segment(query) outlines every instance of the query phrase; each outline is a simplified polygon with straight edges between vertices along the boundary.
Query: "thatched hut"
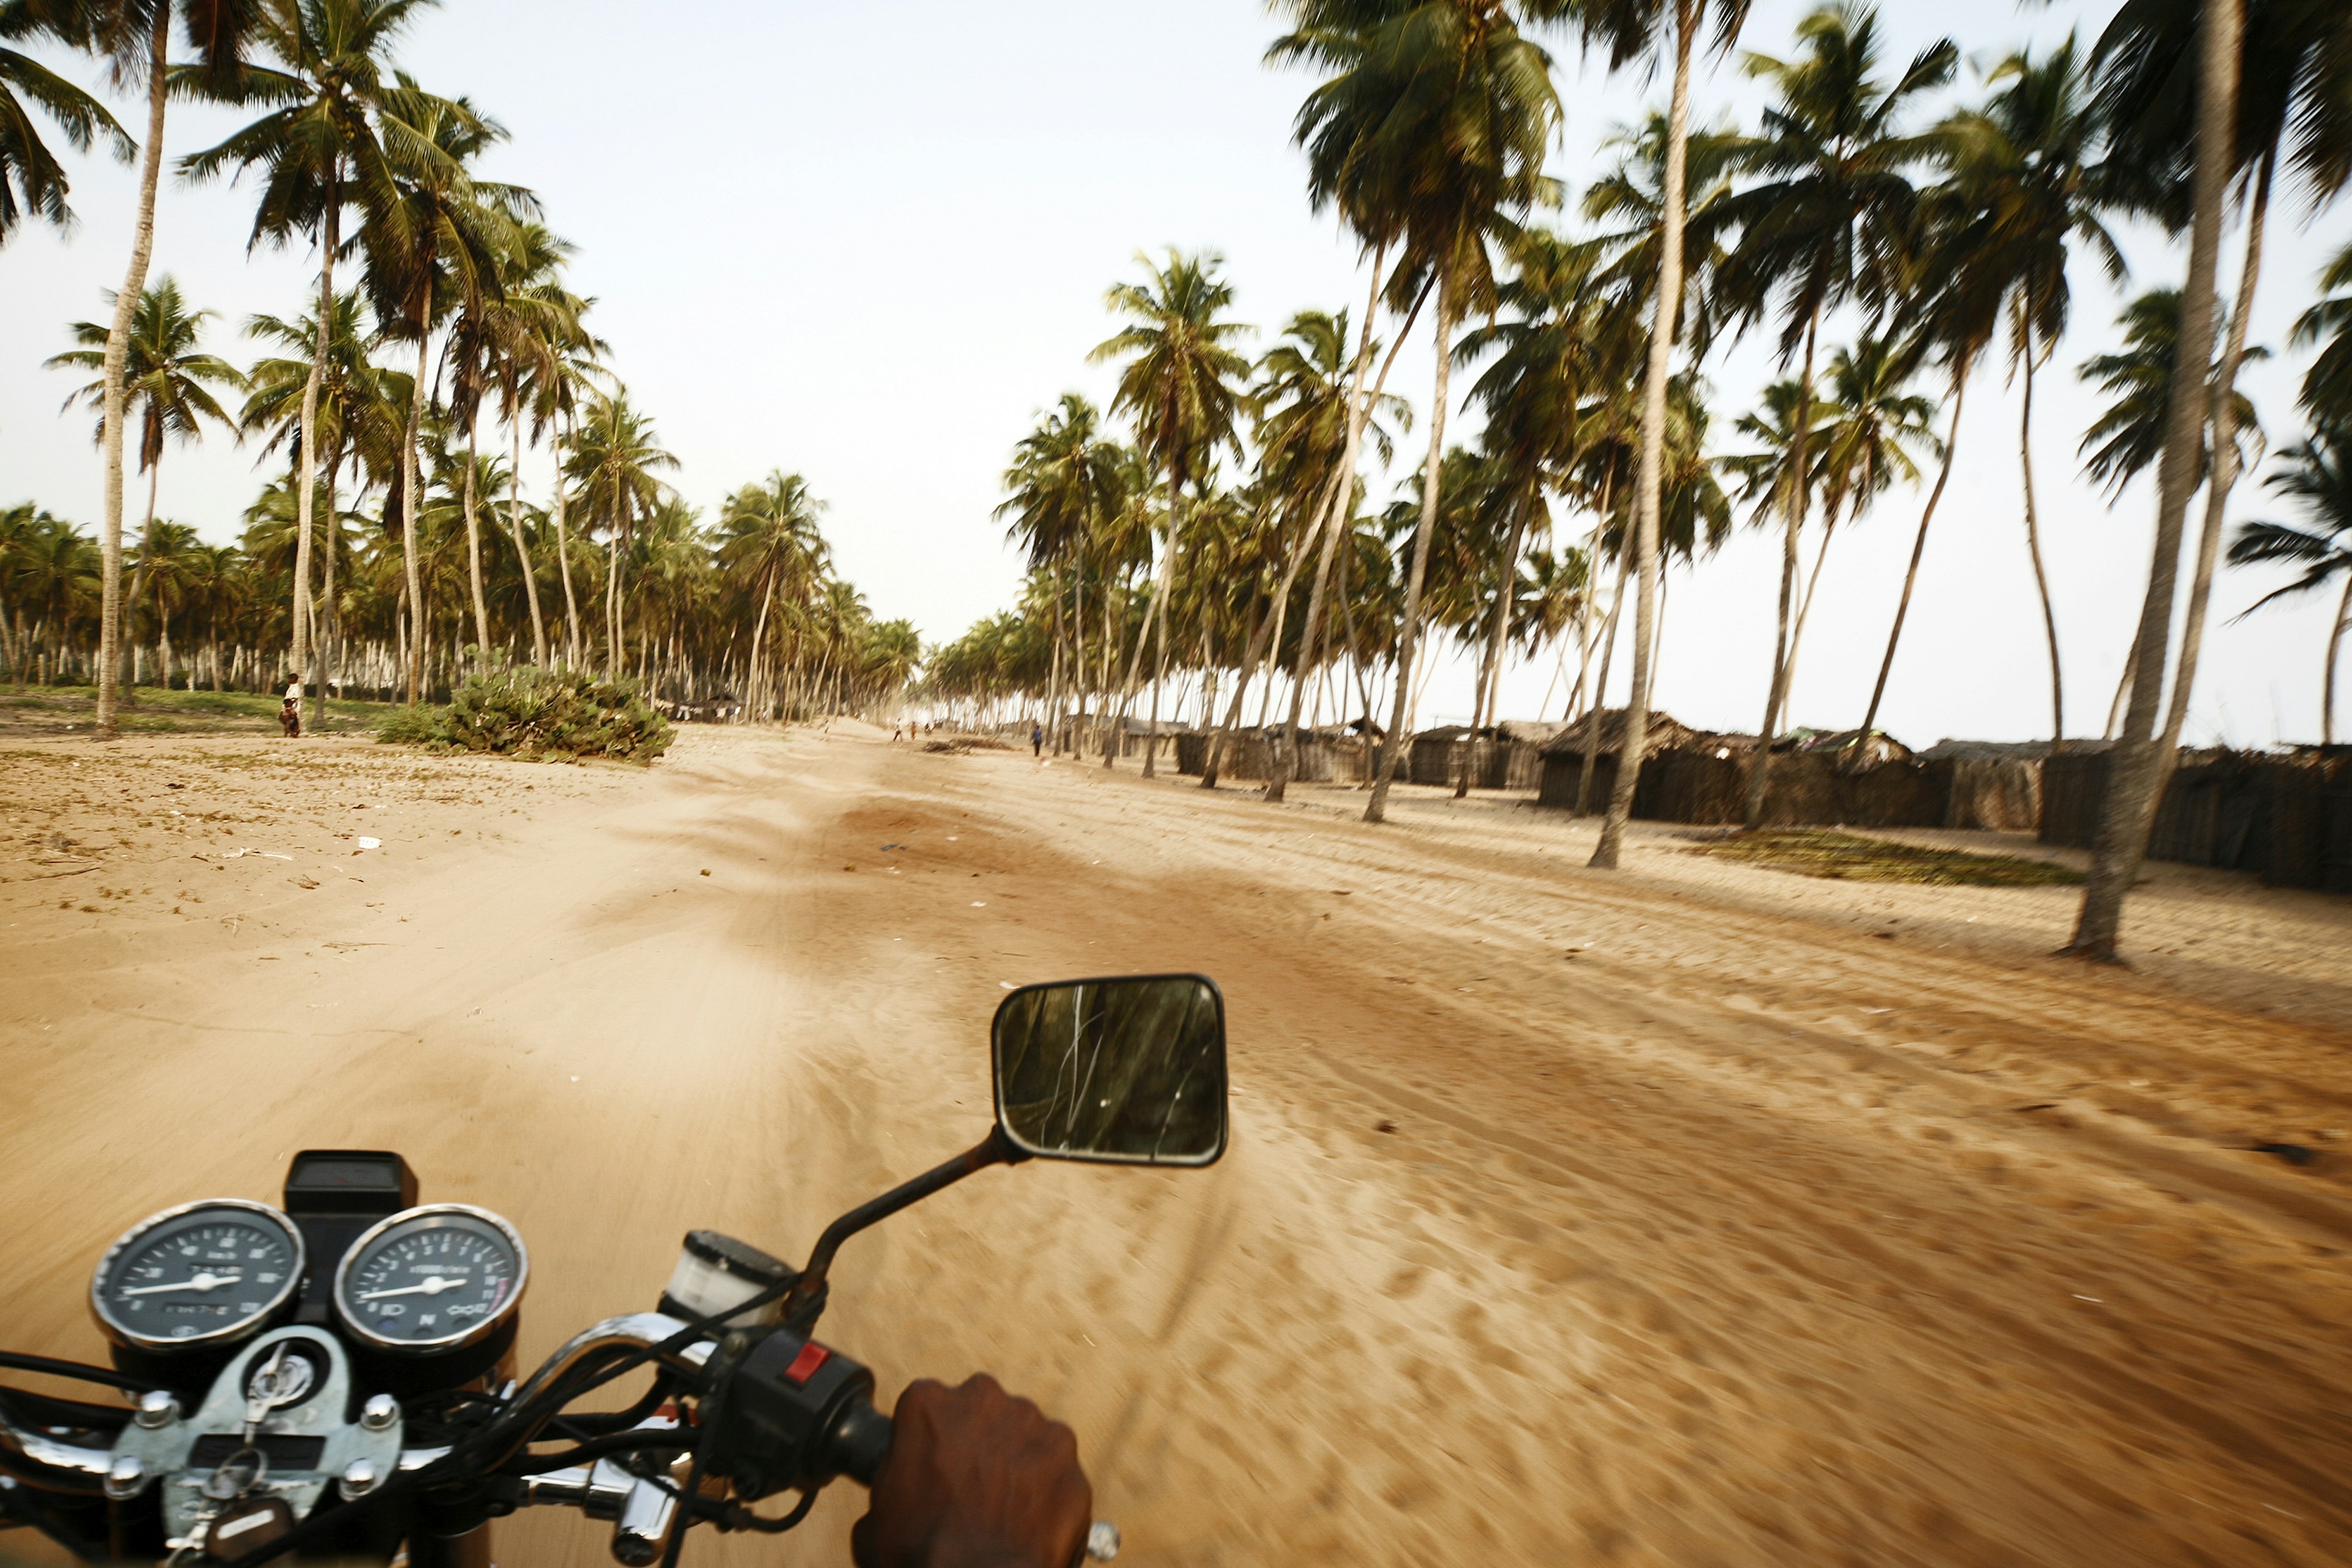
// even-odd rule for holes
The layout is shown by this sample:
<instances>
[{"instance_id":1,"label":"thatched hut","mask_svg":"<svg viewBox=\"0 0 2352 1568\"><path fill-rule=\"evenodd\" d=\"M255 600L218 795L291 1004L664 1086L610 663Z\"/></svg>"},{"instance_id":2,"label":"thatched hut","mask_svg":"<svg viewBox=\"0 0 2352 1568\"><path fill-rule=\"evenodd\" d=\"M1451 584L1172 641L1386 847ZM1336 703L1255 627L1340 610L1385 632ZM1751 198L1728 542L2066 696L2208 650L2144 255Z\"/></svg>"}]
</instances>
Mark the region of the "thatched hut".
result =
<instances>
[{"instance_id":1,"label":"thatched hut","mask_svg":"<svg viewBox=\"0 0 2352 1568\"><path fill-rule=\"evenodd\" d=\"M1949 770L1943 827L2008 832L2038 832L2042 817L2044 767L2050 752L2046 742L2000 742L1945 740L1917 754L1919 762Z\"/></svg>"},{"instance_id":2,"label":"thatched hut","mask_svg":"<svg viewBox=\"0 0 2352 1568\"><path fill-rule=\"evenodd\" d=\"M2183 751L2155 814L2147 852L2150 858L2256 873L2268 884L2352 894L2352 748L2302 748L2287 753L2247 753L2219 749ZM2046 763L2043 842L2094 847L2112 765L2110 752L2070 749Z\"/></svg>"},{"instance_id":3,"label":"thatched hut","mask_svg":"<svg viewBox=\"0 0 2352 1568\"><path fill-rule=\"evenodd\" d=\"M1580 782L1583 773L1587 738L1597 726L1580 719L1561 728L1538 749L1541 763L1538 805L1577 810ZM1598 717L1598 743L1588 809L1597 809L1605 805L1616 778L1617 758L1623 745L1624 709L1602 710ZM1699 735L1662 710L1653 710L1648 717L1643 753L1645 763L1663 752L1685 746Z\"/></svg>"}]
</instances>

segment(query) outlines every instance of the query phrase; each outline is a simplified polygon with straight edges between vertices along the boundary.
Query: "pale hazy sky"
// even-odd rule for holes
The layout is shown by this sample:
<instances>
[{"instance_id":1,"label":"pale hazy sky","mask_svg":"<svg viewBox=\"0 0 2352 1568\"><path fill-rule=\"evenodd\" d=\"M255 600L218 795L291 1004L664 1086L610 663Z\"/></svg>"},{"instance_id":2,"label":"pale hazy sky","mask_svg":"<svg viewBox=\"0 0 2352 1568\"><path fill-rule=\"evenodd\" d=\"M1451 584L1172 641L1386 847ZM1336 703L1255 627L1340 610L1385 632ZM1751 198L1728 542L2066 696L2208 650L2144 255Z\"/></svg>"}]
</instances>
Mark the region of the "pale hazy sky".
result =
<instances>
[{"instance_id":1,"label":"pale hazy sky","mask_svg":"<svg viewBox=\"0 0 2352 1568\"><path fill-rule=\"evenodd\" d=\"M992 515L1010 447L1065 388L1107 401L1111 374L1084 357L1113 328L1100 300L1142 247L1219 249L1262 345L1297 309L1361 305L1353 247L1308 209L1290 123L1308 80L1259 63L1277 26L1255 0L688 0L658 8L613 0L452 0L418 22L399 57L430 88L470 96L513 132L488 167L541 194L552 225L581 247L573 275L622 374L683 464L678 488L700 508L774 468L802 472L823 498L838 563L880 616L908 616L935 641L1011 601L1020 567ZM1882 722L1908 742L2049 733L2048 664L2021 526L2017 397L1980 371ZM0 255L0 505L26 497L89 523L98 517L99 468L85 414L58 415L73 379L41 368L72 319L98 319L126 259L133 180L110 163L77 161L73 235L26 231ZM2074 448L2096 405L2073 369L2112 344L2120 296L2088 265L2075 274L2076 329L2036 386L2034 461L2064 659L2070 733L2100 731L2144 587L2154 497L2145 479L2113 509L2079 475ZM1775 540L1746 528L1721 554L1670 577L1659 702L1689 723L1753 730L1769 667L1779 556ZM2224 572L2189 733L2246 744L2316 739L2320 657L2333 596L2231 618L2279 578ZM1860 721L1925 492L1895 490L1832 548L1796 679L1793 721L1831 728ZM154 265L219 317L207 345L241 363L253 353L236 330L248 313L299 311L314 263L303 253L246 255L249 193L166 183ZM2297 435L2287 333L2326 256L2352 237L2352 205L2307 220L2298 197L2276 214L2252 336L2280 353L2242 378L2276 446ZM1885 6L1892 53L1950 29L1969 61L1958 91L2012 46L2098 30L2113 0L2015 8L2002 0ZM1603 167L1598 142L1664 95L1663 83L1608 75L1553 39L1569 120L1553 171L1577 192ZM215 433L164 459L162 511L227 541L257 486L253 453ZM1760 339L1709 362L1721 447L1774 366ZM1699 119L1753 112L1759 95L1734 66L1710 66L1693 94ZM2179 281L2185 249L2133 231L2127 290ZM1799 0L1759 0L1744 39L1751 49L1789 50ZM173 156L214 142L235 122L220 112L174 105L167 142ZM1423 322L1391 381L1424 416L1431 363ZM1554 674L1549 663L1509 673L1505 712L1533 715ZM1457 661L1430 689L1424 722L1467 709L1468 677ZM2240 484L2232 517L2289 517L2256 484ZM1373 494L1384 501L1419 459L1412 441ZM545 484L542 453L526 459L526 483ZM69 75L94 84L88 62L58 59Z\"/></svg>"}]
</instances>

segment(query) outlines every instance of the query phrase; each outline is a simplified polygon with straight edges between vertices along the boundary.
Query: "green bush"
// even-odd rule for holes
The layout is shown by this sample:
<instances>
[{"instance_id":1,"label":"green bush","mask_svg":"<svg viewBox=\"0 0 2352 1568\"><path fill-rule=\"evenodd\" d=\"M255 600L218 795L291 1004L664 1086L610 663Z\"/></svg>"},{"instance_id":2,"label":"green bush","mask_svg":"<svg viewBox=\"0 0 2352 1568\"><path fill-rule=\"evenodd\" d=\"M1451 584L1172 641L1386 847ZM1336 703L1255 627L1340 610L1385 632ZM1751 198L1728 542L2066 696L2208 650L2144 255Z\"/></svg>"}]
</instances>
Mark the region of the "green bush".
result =
<instances>
[{"instance_id":1,"label":"green bush","mask_svg":"<svg viewBox=\"0 0 2352 1568\"><path fill-rule=\"evenodd\" d=\"M438 728L439 710L429 708L398 708L375 726L375 736L380 743L429 745L442 739Z\"/></svg>"},{"instance_id":2,"label":"green bush","mask_svg":"<svg viewBox=\"0 0 2352 1568\"><path fill-rule=\"evenodd\" d=\"M636 681L606 681L582 671L519 668L468 679L446 709L404 710L378 727L378 740L390 743L426 744L453 751L487 752L533 760L595 758L649 763L666 751L675 735L669 721L643 700Z\"/></svg>"}]
</instances>

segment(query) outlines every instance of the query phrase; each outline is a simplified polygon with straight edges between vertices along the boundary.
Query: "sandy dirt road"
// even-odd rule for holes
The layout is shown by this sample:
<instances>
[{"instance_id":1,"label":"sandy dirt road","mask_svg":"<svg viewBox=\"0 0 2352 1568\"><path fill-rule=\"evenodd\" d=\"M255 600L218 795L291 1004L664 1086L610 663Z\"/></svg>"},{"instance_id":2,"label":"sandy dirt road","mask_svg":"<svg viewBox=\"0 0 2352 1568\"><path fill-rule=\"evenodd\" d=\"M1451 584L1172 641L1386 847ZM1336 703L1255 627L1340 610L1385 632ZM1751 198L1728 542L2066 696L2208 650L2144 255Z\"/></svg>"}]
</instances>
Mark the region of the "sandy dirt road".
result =
<instances>
[{"instance_id":1,"label":"sandy dirt road","mask_svg":"<svg viewBox=\"0 0 2352 1568\"><path fill-rule=\"evenodd\" d=\"M514 1218L534 1248L525 1358L600 1315L652 1305L685 1228L709 1225L796 1256L832 1214L974 1141L989 1116L984 1023L1004 984L1119 970L1198 968L1225 987L1233 1026L1234 1150L1210 1173L995 1170L849 1244L824 1332L898 1384L988 1367L1070 1421L1133 1563L2332 1564L2352 1554L2352 927L2340 905L2166 881L2141 901L2142 972L2100 975L2041 957L2063 931L2065 889L1852 888L1701 860L1648 834L1615 878L1582 870L1590 830L1531 812L1412 800L1388 829L1355 825L1345 793L1309 791L1294 809L1013 754L926 756L869 735L695 731L652 773L404 757L358 744L165 742L30 746L0 755L0 1344L96 1357L82 1292L95 1256L140 1214L203 1194L274 1195L289 1152L306 1144L401 1148L434 1198L482 1203ZM698 1540L688 1560L840 1563L861 1497L843 1487L785 1542ZM549 1516L500 1527L507 1564L604 1563L604 1526ZM2250 1150L2266 1141L2314 1154L2303 1166Z\"/></svg>"}]
</instances>

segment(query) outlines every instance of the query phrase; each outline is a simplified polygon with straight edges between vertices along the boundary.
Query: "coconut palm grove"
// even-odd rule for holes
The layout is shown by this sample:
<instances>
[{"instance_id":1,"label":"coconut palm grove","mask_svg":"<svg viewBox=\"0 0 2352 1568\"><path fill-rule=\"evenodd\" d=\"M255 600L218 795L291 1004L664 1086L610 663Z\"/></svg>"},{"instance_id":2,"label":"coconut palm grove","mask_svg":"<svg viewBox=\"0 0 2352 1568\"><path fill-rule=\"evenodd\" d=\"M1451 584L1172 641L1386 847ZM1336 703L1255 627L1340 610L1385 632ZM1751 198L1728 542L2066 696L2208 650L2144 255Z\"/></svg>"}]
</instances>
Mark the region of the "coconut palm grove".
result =
<instances>
[{"instance_id":1,"label":"coconut palm grove","mask_svg":"<svg viewBox=\"0 0 2352 1568\"><path fill-rule=\"evenodd\" d=\"M1758 37L1743 0L1276 0L1263 65L1297 78L1306 205L1350 236L1362 262L1360 297L1261 322L1215 248L1144 247L1104 292L1108 405L1040 386L1037 424L1008 456L995 518L1028 568L1017 604L934 644L876 612L831 563L825 502L782 463L705 515L678 496L676 461L568 276L562 214L477 166L505 135L492 105L413 78L398 63L403 31L429 0L262 0L247 5L0 0L0 243L26 226L68 224L77 159L135 160L143 205L110 320L58 323L56 357L104 471L103 516L68 519L31 496L0 510L0 655L17 684L92 686L101 736L142 687L330 692L414 707L525 669L622 681L675 712L761 722L851 713L1045 727L1053 749L1117 763L1125 725L1182 723L1219 738L1272 728L1277 800L1298 733L1349 723L1378 744L1364 815L1381 821L1434 653L1458 649L1476 669L1472 730L1496 724L1506 659L1549 662L1559 719L1595 718L1614 668L1632 675L1612 733L1621 756L1643 747L1669 564L1696 568L1739 527L1779 541L1771 681L1755 733L1780 736L1822 565L1840 531L1895 496L1917 507L1916 535L1866 710L1851 714L1851 746L1866 749L1888 686L1937 651L1904 642L1926 546L1954 472L2019 458L1957 448L1967 399L2008 399L2020 420L2026 544L2047 643L2046 735L2114 743L2076 950L2106 958L2179 742L2219 581L2241 573L2264 597L2329 596L2319 736L2335 742L2335 668L2352 600L2352 245L2318 277L2263 277L2263 241L2281 215L2325 229L2352 167L2352 10L2303 0L2131 0L2055 47L2009 48L1995 9L1954 11L1967 33L1900 55L1861 0L1822 5L1785 37ZM2037 377L2095 387L2105 411L2075 437L2088 474L2155 502L2154 556L2112 586L2142 601L2120 689L2069 689L2045 574L2030 453ZM316 287L274 313L226 321L152 267L156 189L188 181L251 213L251 245L310 253ZM1587 54L1655 79L1663 101L1595 146L1565 142L1561 64ZM189 442L246 442L264 459L244 516L190 522L167 505L171 457ZM250 121L217 145L183 150L168 134L173 103L195 97L235 107ZM25 51L36 43L139 88L145 118L125 117ZM1710 364L1753 339L1780 368L1753 407L1722 400ZM2297 405L2256 409L2236 384L2242 363L2279 354L2301 367ZM2249 342L2248 316L2261 287L2307 299L2287 343ZM1593 864L1615 865L1638 770L1617 771ZM2126 277L2118 233L2165 235L2170 275ZM1418 334L1435 356L1428 386L1391 381L1398 348ZM2120 324L2121 348L2085 357L2069 341L2085 317ZM1744 121L1709 98L1736 75L1765 94ZM1400 452L1416 471L1386 494L1365 473ZM552 453L552 487L522 482L525 451ZM1772 755L1749 772L1751 825Z\"/></svg>"}]
</instances>

